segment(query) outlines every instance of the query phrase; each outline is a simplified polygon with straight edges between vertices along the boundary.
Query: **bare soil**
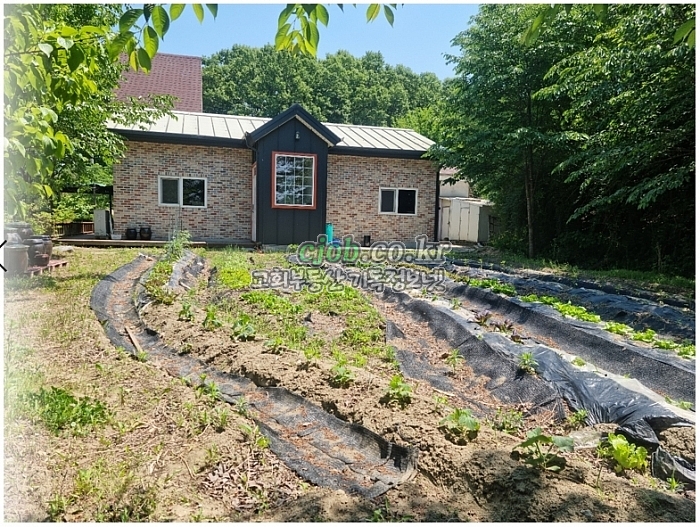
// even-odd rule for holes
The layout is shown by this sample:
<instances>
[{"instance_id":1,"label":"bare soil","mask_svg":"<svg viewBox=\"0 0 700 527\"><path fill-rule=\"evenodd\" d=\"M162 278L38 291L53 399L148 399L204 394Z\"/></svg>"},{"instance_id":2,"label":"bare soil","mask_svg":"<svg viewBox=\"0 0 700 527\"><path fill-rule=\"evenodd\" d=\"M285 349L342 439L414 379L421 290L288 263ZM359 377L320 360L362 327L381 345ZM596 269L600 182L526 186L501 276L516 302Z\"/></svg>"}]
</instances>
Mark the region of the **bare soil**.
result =
<instances>
[{"instance_id":1,"label":"bare soil","mask_svg":"<svg viewBox=\"0 0 700 527\"><path fill-rule=\"evenodd\" d=\"M379 508L385 519L407 517L418 520L509 521L694 521L694 493L670 494L661 482L641 474L615 475L609 463L596 459L592 449L566 454L568 467L559 474L544 472L528 467L513 457L512 450L524 437L524 430L516 437L492 429L484 424L476 440L460 445L451 442L438 424L450 409L435 402L436 391L426 384L412 380L414 395L406 407L387 402L386 393L391 371L386 365L371 363L362 368L352 368L356 379L346 387L334 385L330 371L334 362L327 356L309 363L299 351L284 348L273 351L266 348L264 335L248 342L236 342L226 327L209 331L203 330L204 309L198 308L194 322L177 321L180 303L169 306L152 306L143 315L145 323L160 334L167 344L192 354L224 371L246 376L260 386L282 386L304 397L343 420L361 424L395 443L419 447L418 474L414 480L386 493L389 510L379 501L366 500L328 489L316 489L312 494L293 499L280 508L271 507L260 516L267 521L307 521L315 519L338 521L355 521L366 519ZM448 349L447 344L434 338L427 327L375 298L373 302L386 317L397 323L414 349L433 365L443 364ZM307 317L309 330L337 337L344 329L343 317L311 312ZM524 424L526 429L542 425L549 433L566 433L563 424L545 420L539 416ZM684 451L695 448L687 432L668 432L669 443ZM220 293L210 289L198 293L197 304L204 306L220 297ZM481 403L497 405L485 391L469 394ZM202 474L203 485L223 469L215 467L212 472ZM466 365L457 374L464 377L473 375ZM228 294L228 301L235 301L236 294Z\"/></svg>"}]
</instances>

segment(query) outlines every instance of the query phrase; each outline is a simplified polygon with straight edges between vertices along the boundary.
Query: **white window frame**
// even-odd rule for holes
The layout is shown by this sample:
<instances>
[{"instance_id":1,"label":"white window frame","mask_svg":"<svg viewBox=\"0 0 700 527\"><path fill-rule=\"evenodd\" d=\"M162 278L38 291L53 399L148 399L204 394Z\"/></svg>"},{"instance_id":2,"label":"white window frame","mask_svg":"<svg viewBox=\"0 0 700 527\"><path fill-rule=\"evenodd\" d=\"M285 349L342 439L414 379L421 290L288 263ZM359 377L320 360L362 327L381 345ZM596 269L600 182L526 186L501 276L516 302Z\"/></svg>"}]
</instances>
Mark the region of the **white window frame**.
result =
<instances>
[{"instance_id":1,"label":"white window frame","mask_svg":"<svg viewBox=\"0 0 700 527\"><path fill-rule=\"evenodd\" d=\"M294 153L279 151L274 151L272 157L273 157L272 166L272 209L297 209L316 210L317 206L317 154L307 153ZM277 157L288 157L312 159L312 202L310 205L296 204L281 204L277 202L276 186L277 184Z\"/></svg>"},{"instance_id":2,"label":"white window frame","mask_svg":"<svg viewBox=\"0 0 700 527\"><path fill-rule=\"evenodd\" d=\"M382 215L414 216L416 216L418 211L418 188L398 187L382 187L380 186L379 190L378 209L378 213ZM415 202L414 213L398 213L398 197L401 190L415 191ZM394 191L394 204L392 212L383 212L381 209L382 191L387 191L389 190Z\"/></svg>"},{"instance_id":3,"label":"white window frame","mask_svg":"<svg viewBox=\"0 0 700 527\"><path fill-rule=\"evenodd\" d=\"M172 176L164 175L158 177L158 202L159 206L170 207L177 207L199 209L203 209L207 208L208 202L208 183L207 178L203 177L183 176ZM199 180L204 181L204 206L196 205L183 205L183 179L194 180ZM178 203L176 204L163 202L162 193L162 180L178 180Z\"/></svg>"}]
</instances>

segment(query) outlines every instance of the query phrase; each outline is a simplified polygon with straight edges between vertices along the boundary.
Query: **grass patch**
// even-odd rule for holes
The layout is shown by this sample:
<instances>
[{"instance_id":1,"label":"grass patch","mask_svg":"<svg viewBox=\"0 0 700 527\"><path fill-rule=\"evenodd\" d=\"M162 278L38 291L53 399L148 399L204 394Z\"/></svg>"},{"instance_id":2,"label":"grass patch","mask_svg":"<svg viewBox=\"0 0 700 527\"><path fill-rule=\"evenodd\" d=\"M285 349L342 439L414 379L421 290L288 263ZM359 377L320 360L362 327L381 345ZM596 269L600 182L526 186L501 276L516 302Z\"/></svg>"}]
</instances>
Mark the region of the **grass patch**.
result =
<instances>
[{"instance_id":1,"label":"grass patch","mask_svg":"<svg viewBox=\"0 0 700 527\"><path fill-rule=\"evenodd\" d=\"M57 435L66 430L75 436L85 436L93 430L108 423L110 419L110 413L105 405L101 402L88 397L77 398L64 389L53 387L47 390L42 387L39 392L29 395L29 404L33 411L44 423L50 431Z\"/></svg>"}]
</instances>

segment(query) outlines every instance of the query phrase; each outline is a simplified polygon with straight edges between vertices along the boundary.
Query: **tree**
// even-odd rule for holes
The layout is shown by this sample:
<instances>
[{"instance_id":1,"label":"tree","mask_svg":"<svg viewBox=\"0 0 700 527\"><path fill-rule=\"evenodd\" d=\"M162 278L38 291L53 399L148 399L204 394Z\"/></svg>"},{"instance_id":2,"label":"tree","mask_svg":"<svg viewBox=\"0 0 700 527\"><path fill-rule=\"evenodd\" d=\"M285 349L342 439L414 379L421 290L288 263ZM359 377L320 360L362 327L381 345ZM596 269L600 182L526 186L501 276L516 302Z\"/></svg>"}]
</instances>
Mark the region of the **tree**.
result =
<instances>
[{"instance_id":1,"label":"tree","mask_svg":"<svg viewBox=\"0 0 700 527\"><path fill-rule=\"evenodd\" d=\"M586 26L562 22L557 28L552 28L536 47L529 47L520 42L520 35L536 11L536 6L514 5L489 5L482 7L468 30L457 35L453 42L461 48L461 55L447 58L454 64L458 78L450 84L447 110L443 115L443 136L434 152L444 165L457 167L477 190L496 201L507 229L517 233L525 225L529 257L536 253L538 224L544 226L553 223L543 221L548 214L559 218L563 215L543 196L552 192L565 192L559 183L548 176L578 137L574 134L563 134L559 124L562 109L556 104L534 98L534 94L545 86L544 78L549 69L577 46L582 47L587 37L577 28ZM548 236L541 236L539 245L543 247Z\"/></svg>"}]
</instances>

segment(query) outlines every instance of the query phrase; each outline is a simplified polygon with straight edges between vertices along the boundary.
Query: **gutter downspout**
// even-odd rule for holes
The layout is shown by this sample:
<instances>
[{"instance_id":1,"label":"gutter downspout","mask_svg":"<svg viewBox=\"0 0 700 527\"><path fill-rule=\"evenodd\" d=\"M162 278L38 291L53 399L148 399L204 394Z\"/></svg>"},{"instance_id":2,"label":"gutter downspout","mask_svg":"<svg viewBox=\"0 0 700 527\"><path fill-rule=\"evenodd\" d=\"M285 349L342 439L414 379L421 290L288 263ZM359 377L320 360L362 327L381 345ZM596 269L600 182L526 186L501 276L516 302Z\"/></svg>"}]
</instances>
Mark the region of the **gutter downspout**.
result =
<instances>
[{"instance_id":1,"label":"gutter downspout","mask_svg":"<svg viewBox=\"0 0 700 527\"><path fill-rule=\"evenodd\" d=\"M244 136L245 145L250 149L251 149L254 155L254 160L253 162L257 164L258 152L256 147L250 145L249 140L249 134L247 131ZM255 203L256 216L255 220L256 226L256 238L260 238L260 234L259 230L261 225L257 216L259 215L260 208L258 203ZM256 201L259 200L259 194L255 188ZM257 244L257 240L251 240L256 244ZM256 185L257 183L257 176L256 178ZM252 237L252 231L251 233L251 239ZM252 230L252 224L251 227Z\"/></svg>"}]
</instances>

